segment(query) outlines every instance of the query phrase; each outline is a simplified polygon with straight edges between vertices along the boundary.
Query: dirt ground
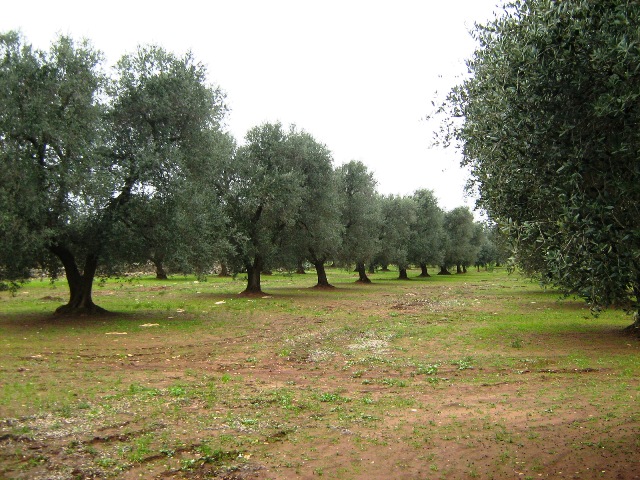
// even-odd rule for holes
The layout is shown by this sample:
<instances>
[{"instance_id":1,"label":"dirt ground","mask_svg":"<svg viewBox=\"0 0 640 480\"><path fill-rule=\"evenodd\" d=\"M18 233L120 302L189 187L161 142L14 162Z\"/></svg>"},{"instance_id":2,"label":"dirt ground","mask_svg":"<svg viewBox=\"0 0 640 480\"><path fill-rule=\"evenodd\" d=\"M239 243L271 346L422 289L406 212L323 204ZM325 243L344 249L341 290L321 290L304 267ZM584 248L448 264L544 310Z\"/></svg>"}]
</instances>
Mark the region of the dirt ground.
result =
<instances>
[{"instance_id":1,"label":"dirt ground","mask_svg":"<svg viewBox=\"0 0 640 480\"><path fill-rule=\"evenodd\" d=\"M499 307L489 296L470 309L454 293L424 296L412 286L417 298L402 292L344 296L286 297L288 309L242 312L247 324L241 325L232 310L217 316L220 321L236 317L233 329L208 328L206 323L186 331L165 329L162 322L142 316L117 325L120 330L106 331L102 319L86 320L81 327L34 352L23 352L20 365L2 358L3 383L47 381L40 387L75 390L73 408L6 416L0 422L0 477L9 479L138 478L310 479L315 478L400 479L640 479L640 452L639 382L634 370L622 381L614 359L632 356L640 361L638 339L613 328L520 335L523 346L496 357L505 347L474 341L456 329L459 341L443 344L439 331L452 323L451 307L460 304L461 315L488 313ZM13 317L3 321L5 332L23 331L25 338L55 326L57 318L33 316L27 324ZM567 352L582 351L582 362L567 362ZM416 358L434 359L439 363L419 365ZM209 302L230 300L223 295L209 297Z\"/></svg>"}]
</instances>

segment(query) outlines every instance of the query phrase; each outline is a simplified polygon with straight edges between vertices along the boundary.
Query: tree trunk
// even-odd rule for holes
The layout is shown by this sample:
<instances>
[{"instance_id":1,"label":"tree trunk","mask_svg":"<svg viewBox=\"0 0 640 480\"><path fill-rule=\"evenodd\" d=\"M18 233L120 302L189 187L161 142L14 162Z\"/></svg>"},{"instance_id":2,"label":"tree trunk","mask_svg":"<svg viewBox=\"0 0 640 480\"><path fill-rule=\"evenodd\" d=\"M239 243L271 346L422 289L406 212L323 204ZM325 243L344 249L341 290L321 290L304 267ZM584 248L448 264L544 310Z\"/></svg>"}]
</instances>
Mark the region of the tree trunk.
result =
<instances>
[{"instance_id":1,"label":"tree trunk","mask_svg":"<svg viewBox=\"0 0 640 480\"><path fill-rule=\"evenodd\" d=\"M367 276L366 272L366 268L364 262L358 262L356 265L356 271L358 272L359 276L358 282L369 284L371 283L371 281Z\"/></svg>"},{"instance_id":2,"label":"tree trunk","mask_svg":"<svg viewBox=\"0 0 640 480\"><path fill-rule=\"evenodd\" d=\"M382 264L381 269L381 271L386 272L388 272L389 271L388 264Z\"/></svg>"},{"instance_id":3,"label":"tree trunk","mask_svg":"<svg viewBox=\"0 0 640 480\"><path fill-rule=\"evenodd\" d=\"M226 277L230 276L228 268L226 263L222 262L220 265L220 271L219 276L222 277Z\"/></svg>"},{"instance_id":4,"label":"tree trunk","mask_svg":"<svg viewBox=\"0 0 640 480\"><path fill-rule=\"evenodd\" d=\"M313 263L316 270L318 280L316 287L321 288L334 288L328 281L324 265L325 261L317 261Z\"/></svg>"},{"instance_id":5,"label":"tree trunk","mask_svg":"<svg viewBox=\"0 0 640 480\"><path fill-rule=\"evenodd\" d=\"M440 273L439 271L438 275L448 275L452 274L450 273L445 265L441 265L443 266L440 266Z\"/></svg>"},{"instance_id":6,"label":"tree trunk","mask_svg":"<svg viewBox=\"0 0 640 480\"><path fill-rule=\"evenodd\" d=\"M401 280L409 280L407 273L407 269L403 267L399 267L399 275L398 279Z\"/></svg>"},{"instance_id":7,"label":"tree trunk","mask_svg":"<svg viewBox=\"0 0 640 480\"><path fill-rule=\"evenodd\" d=\"M261 257L255 256L253 264L246 265L247 271L247 287L243 293L248 294L262 294L261 285L260 286L262 267L263 269L263 262Z\"/></svg>"},{"instance_id":8,"label":"tree trunk","mask_svg":"<svg viewBox=\"0 0 640 480\"><path fill-rule=\"evenodd\" d=\"M375 274L375 265L374 263L370 263L368 269L368 273L372 275Z\"/></svg>"},{"instance_id":9,"label":"tree trunk","mask_svg":"<svg viewBox=\"0 0 640 480\"><path fill-rule=\"evenodd\" d=\"M462 273L462 269L460 264L456 265L456 272L457 274L461 274Z\"/></svg>"},{"instance_id":10,"label":"tree trunk","mask_svg":"<svg viewBox=\"0 0 640 480\"><path fill-rule=\"evenodd\" d=\"M423 263L421 263L420 265L421 271L421 275L420 273L419 277L430 277L430 275L428 272L427 265Z\"/></svg>"},{"instance_id":11,"label":"tree trunk","mask_svg":"<svg viewBox=\"0 0 640 480\"><path fill-rule=\"evenodd\" d=\"M106 310L94 304L92 298L92 291L93 281L97 269L98 257L94 254L87 255L83 273L80 273L74 255L66 248L58 245L50 247L50 251L59 258L64 267L70 294L69 302L65 305L58 307L55 312L58 315L74 315L99 314L106 313Z\"/></svg>"},{"instance_id":12,"label":"tree trunk","mask_svg":"<svg viewBox=\"0 0 640 480\"><path fill-rule=\"evenodd\" d=\"M154 256L150 259L154 265L156 269L156 279L159 280L166 280L169 278L168 277L163 267L163 258L160 256Z\"/></svg>"},{"instance_id":13,"label":"tree trunk","mask_svg":"<svg viewBox=\"0 0 640 480\"><path fill-rule=\"evenodd\" d=\"M299 262L297 267L296 274L306 274L304 267L303 262Z\"/></svg>"},{"instance_id":14,"label":"tree trunk","mask_svg":"<svg viewBox=\"0 0 640 480\"><path fill-rule=\"evenodd\" d=\"M466 274L467 273L467 269L466 265L462 265L462 273Z\"/></svg>"}]
</instances>

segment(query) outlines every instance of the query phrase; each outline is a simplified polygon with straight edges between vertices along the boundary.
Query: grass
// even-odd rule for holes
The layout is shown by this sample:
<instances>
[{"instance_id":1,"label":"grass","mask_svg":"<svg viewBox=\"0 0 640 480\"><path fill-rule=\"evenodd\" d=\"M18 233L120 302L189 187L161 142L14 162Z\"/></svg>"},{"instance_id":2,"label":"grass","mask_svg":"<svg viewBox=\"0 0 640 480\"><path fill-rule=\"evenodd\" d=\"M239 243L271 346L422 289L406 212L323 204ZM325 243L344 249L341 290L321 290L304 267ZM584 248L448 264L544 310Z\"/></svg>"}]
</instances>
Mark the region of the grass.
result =
<instances>
[{"instance_id":1,"label":"grass","mask_svg":"<svg viewBox=\"0 0 640 480\"><path fill-rule=\"evenodd\" d=\"M581 478L632 477L640 440L638 340L620 333L631 320L622 312L612 310L594 318L582 303L498 270L421 279L396 281L397 272L376 273L370 286L357 285L350 271L329 270L335 290L314 290L315 275L273 275L263 278L264 297L239 297L245 281L217 277L201 283L192 278L107 280L95 287L95 302L114 313L107 317L56 318L51 313L67 294L63 282L33 281L15 295L0 293L0 477L19 478L91 476L163 478L224 477L290 478L320 476L327 478L501 478L517 476L564 478L561 470Z\"/></svg>"}]
</instances>

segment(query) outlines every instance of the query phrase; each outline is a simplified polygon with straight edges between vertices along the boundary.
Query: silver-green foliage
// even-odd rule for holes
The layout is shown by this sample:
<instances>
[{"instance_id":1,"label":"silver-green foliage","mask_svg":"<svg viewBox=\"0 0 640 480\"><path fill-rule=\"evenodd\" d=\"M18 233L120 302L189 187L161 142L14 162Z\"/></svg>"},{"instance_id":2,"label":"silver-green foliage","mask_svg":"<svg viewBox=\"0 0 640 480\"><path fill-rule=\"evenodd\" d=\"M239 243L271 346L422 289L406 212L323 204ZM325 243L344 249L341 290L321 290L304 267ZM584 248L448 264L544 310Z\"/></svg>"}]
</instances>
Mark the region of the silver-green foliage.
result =
<instances>
[{"instance_id":1,"label":"silver-green foliage","mask_svg":"<svg viewBox=\"0 0 640 480\"><path fill-rule=\"evenodd\" d=\"M412 238L410 244L410 259L419 265L442 265L444 257L444 234L443 225L444 213L440 207L433 191L424 189L415 191L413 195L417 210L416 221L412 226Z\"/></svg>"},{"instance_id":2,"label":"silver-green foliage","mask_svg":"<svg viewBox=\"0 0 640 480\"><path fill-rule=\"evenodd\" d=\"M376 195L376 182L372 174L362 162L356 161L351 161L337 168L340 183L341 195L343 197L342 222L344 229L340 258L346 263L366 264L372 260L378 249L378 232L381 220L380 204Z\"/></svg>"},{"instance_id":3,"label":"silver-green foliage","mask_svg":"<svg viewBox=\"0 0 640 480\"><path fill-rule=\"evenodd\" d=\"M391 195L379 197L382 219L379 236L380 242L380 249L378 257L384 265L395 264L401 271L407 269L409 264L409 253L413 239L412 232L418 218L417 204L413 197L409 196L404 197L400 196Z\"/></svg>"},{"instance_id":4,"label":"silver-green foliage","mask_svg":"<svg viewBox=\"0 0 640 480\"><path fill-rule=\"evenodd\" d=\"M24 277L35 263L46 259L45 253L50 243L64 231L71 237L82 236L86 222L78 221L78 210L87 211L104 196L101 182L109 172L104 172L102 159L94 155L94 145L99 141L101 128L100 121L102 110L95 98L106 83L100 69L101 56L86 43L77 45L68 38L60 37L51 47L50 51L35 50L23 42L19 34L8 32L0 36L0 160L3 172L0 179L0 279L9 280Z\"/></svg>"},{"instance_id":5,"label":"silver-green foliage","mask_svg":"<svg viewBox=\"0 0 640 480\"><path fill-rule=\"evenodd\" d=\"M475 262L479 248L480 242L477 233L477 228L471 211L466 207L458 207L444 213L443 228L445 233L444 248L444 261L443 265L447 267L452 266L465 267L471 265Z\"/></svg>"},{"instance_id":6,"label":"silver-green foliage","mask_svg":"<svg viewBox=\"0 0 640 480\"><path fill-rule=\"evenodd\" d=\"M227 167L228 183L222 191L226 213L231 222L231 229L228 233L232 248L228 257L230 265L234 271L238 272L244 269L249 273L247 291L252 292L260 292L260 274L263 270L279 266L289 252L284 246L287 233L296 223L299 217L299 208L302 201L304 180L300 171L296 169L290 147L290 134L285 131L280 124L266 123L251 129L247 134L245 145L239 147L234 158Z\"/></svg>"},{"instance_id":7,"label":"silver-green foliage","mask_svg":"<svg viewBox=\"0 0 640 480\"><path fill-rule=\"evenodd\" d=\"M297 222L289 229L285 241L289 246L291 267L297 267L300 261L306 260L315 266L318 276L318 284L328 285L323 264L328 260L336 257L341 243L343 226L341 220L341 214L343 198L340 194L338 176L333 168L333 158L328 148L316 140L309 133L292 128L289 133L287 143L293 168L300 174L302 181L302 195Z\"/></svg>"},{"instance_id":8,"label":"silver-green foliage","mask_svg":"<svg viewBox=\"0 0 640 480\"><path fill-rule=\"evenodd\" d=\"M62 36L46 52L33 49L15 32L0 35L0 159L4 173L0 186L1 219L3 232L0 248L0 278L10 279L24 277L28 268L47 263L54 269L62 263L70 289L69 309L95 310L91 298L91 285L98 268L110 270L123 262L139 259L145 240L139 233L144 230L140 226L165 205L182 205L182 210L190 210L177 193L212 155L207 149L212 132L218 131L225 112L222 92L206 84L206 70L189 55L178 57L158 47L143 47L119 61L111 78L102 70L101 55L87 42L77 43ZM167 220L167 215L156 215L158 223Z\"/></svg>"},{"instance_id":9,"label":"silver-green foliage","mask_svg":"<svg viewBox=\"0 0 640 480\"><path fill-rule=\"evenodd\" d=\"M640 3L620 0L595 2L584 0L526 0L507 4L502 15L486 25L476 26L475 31L479 46L468 64L471 76L451 92L448 103L451 122L448 131L461 144L465 165L471 167L474 185L480 194L479 205L508 231L514 247L517 261L525 271L584 296L595 308L615 304L638 305L640 293L640 128Z\"/></svg>"}]
</instances>

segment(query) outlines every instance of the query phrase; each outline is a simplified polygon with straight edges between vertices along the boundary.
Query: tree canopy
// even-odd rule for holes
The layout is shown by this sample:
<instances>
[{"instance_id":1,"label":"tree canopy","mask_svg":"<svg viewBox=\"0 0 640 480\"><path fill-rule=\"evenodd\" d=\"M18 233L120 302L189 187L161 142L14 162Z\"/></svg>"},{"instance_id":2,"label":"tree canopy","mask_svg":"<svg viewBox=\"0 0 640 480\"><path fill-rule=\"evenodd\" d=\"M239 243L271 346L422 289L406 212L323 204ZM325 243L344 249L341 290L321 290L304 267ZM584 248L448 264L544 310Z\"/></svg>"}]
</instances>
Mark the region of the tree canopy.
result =
<instances>
[{"instance_id":1,"label":"tree canopy","mask_svg":"<svg viewBox=\"0 0 640 480\"><path fill-rule=\"evenodd\" d=\"M231 228L228 233L232 249L228 257L230 265L235 272L246 271L248 276L246 293L261 294L261 272L280 263L285 263L290 259L288 250L284 247L288 229L295 225L299 217L299 208L302 201L304 180L300 171L295 168L290 144L291 135L284 130L281 124L266 123L250 130L246 136L246 144L239 148L229 167L228 187L224 195L224 205L231 223Z\"/></svg>"},{"instance_id":2,"label":"tree canopy","mask_svg":"<svg viewBox=\"0 0 640 480\"><path fill-rule=\"evenodd\" d=\"M527 273L581 295L596 309L612 305L625 305L637 311L640 306L640 164L638 160L640 151L640 3L617 0L594 2L584 0L525 0L507 4L502 15L485 25L477 25L474 33L480 45L468 63L470 77L451 91L446 108L454 122L449 132L461 145L465 164L472 169L472 181L479 194L479 205L509 233L519 266Z\"/></svg>"},{"instance_id":3,"label":"tree canopy","mask_svg":"<svg viewBox=\"0 0 640 480\"><path fill-rule=\"evenodd\" d=\"M293 261L300 262L306 260L314 266L318 280L317 287L330 287L324 264L337 256L341 244L343 229L341 221L342 202L345 200L340 195L339 178L333 166L333 158L328 148L306 132L299 132L292 128L288 141L293 168L300 173L302 181L302 196L296 221L287 234L287 239L294 253Z\"/></svg>"},{"instance_id":4,"label":"tree canopy","mask_svg":"<svg viewBox=\"0 0 640 480\"><path fill-rule=\"evenodd\" d=\"M443 227L444 212L439 206L433 191L422 189L414 192L413 197L417 209L416 220L412 227L412 236L409 251L409 258L421 267L421 276L425 277L429 276L427 268L430 265L442 265L444 258L444 239L445 233Z\"/></svg>"},{"instance_id":5,"label":"tree canopy","mask_svg":"<svg viewBox=\"0 0 640 480\"><path fill-rule=\"evenodd\" d=\"M443 221L443 228L445 233L443 262L441 265L441 273L448 273L448 267L455 266L458 273L466 272L466 267L474 263L479 246L480 240L477 236L477 225L474 221L472 212L466 207L458 207L445 213Z\"/></svg>"},{"instance_id":6,"label":"tree canopy","mask_svg":"<svg viewBox=\"0 0 640 480\"><path fill-rule=\"evenodd\" d=\"M408 279L407 272L409 265L409 253L413 237L412 232L417 220L417 204L411 196L405 197L390 195L380 197L381 223L379 238L380 242L378 258L382 258L385 264L394 264L398 266L399 278L404 280Z\"/></svg>"},{"instance_id":7,"label":"tree canopy","mask_svg":"<svg viewBox=\"0 0 640 480\"><path fill-rule=\"evenodd\" d=\"M2 211L2 276L9 280L24 277L27 269L47 264L53 275L61 263L71 292L69 301L59 312L94 312L102 310L93 303L91 293L93 280L100 266L108 270L139 255L141 237L131 234L148 206L180 189L179 185L188 180L190 170L203 156L203 139L211 129L217 129L225 111L222 92L205 84L206 70L189 55L180 58L157 47L142 47L117 63L115 78L108 78L101 69L101 55L86 42L77 45L68 37L60 37L46 53L24 43L18 34L11 32L0 37L0 152L4 172L0 192Z\"/></svg>"},{"instance_id":8,"label":"tree canopy","mask_svg":"<svg viewBox=\"0 0 640 480\"><path fill-rule=\"evenodd\" d=\"M366 274L366 264L372 261L378 250L378 232L381 220L380 204L377 200L376 193L376 182L372 174L362 162L356 161L351 161L337 168L340 179L341 194L343 198L342 223L344 230L340 258L347 264L355 263L359 276L359 281L370 284L370 280Z\"/></svg>"}]
</instances>

